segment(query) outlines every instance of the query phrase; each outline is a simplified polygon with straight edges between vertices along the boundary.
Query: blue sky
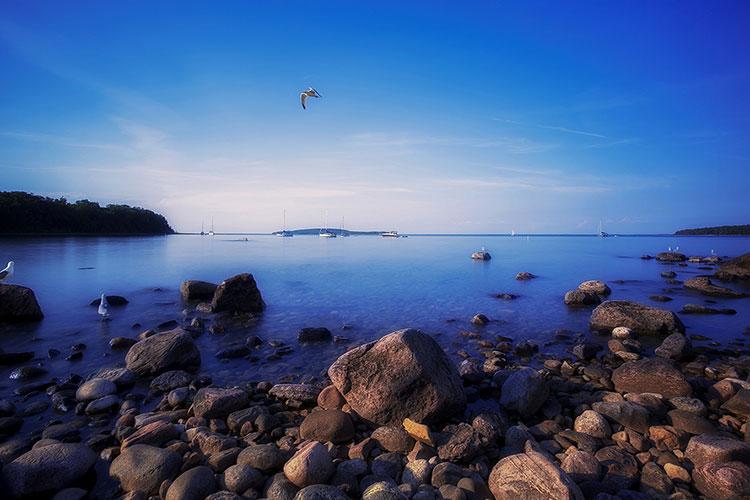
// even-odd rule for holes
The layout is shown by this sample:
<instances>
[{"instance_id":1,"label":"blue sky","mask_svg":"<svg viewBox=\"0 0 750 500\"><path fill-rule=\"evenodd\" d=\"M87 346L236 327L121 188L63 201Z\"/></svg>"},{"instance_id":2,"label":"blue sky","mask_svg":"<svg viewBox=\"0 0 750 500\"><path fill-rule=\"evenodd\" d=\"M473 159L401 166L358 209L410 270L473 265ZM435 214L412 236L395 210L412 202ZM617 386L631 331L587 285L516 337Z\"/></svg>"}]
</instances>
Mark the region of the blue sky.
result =
<instances>
[{"instance_id":1,"label":"blue sky","mask_svg":"<svg viewBox=\"0 0 750 500\"><path fill-rule=\"evenodd\" d=\"M363 229L395 228L405 232L595 232L600 218L609 232L670 232L682 227L750 222L747 195L750 179L750 4L746 2L527 2L391 2L33 2L0 0L0 189L141 205L164 213L178 230L191 232L214 217L217 231L277 230L284 208L290 227L320 226L327 211L332 226L344 216L348 227ZM302 111L298 93L311 84L323 95Z\"/></svg>"}]
</instances>

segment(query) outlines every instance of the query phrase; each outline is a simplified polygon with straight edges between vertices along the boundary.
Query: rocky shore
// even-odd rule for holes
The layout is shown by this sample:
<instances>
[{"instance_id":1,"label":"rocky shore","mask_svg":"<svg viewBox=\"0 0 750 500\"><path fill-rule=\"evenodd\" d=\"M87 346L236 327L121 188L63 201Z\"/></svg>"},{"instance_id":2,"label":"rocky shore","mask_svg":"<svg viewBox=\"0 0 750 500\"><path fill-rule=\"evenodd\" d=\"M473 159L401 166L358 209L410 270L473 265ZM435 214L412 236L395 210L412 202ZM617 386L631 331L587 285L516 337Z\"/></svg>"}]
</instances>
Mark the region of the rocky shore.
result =
<instances>
[{"instance_id":1,"label":"rocky shore","mask_svg":"<svg viewBox=\"0 0 750 500\"><path fill-rule=\"evenodd\" d=\"M591 307L591 335L577 336L561 331L556 339L569 348L564 356L549 356L534 343L481 332L491 320L482 313L465 320L477 328L463 336L481 355L460 351L457 364L430 335L414 329L399 330L342 354L321 377L309 377L306 383L254 380L232 387L217 386L201 368L202 354L193 341L207 329L198 316L171 327L144 331L136 338L113 338L112 348L127 349L125 364L62 380L43 381L43 368L29 363L34 353L2 353L3 364L15 366L16 398L0 400L0 475L6 495L12 498L249 499L519 499L750 498L750 353L744 343L726 347L699 345L674 312L634 302L610 299L611 289L601 281L589 280L565 294L564 301L571 308ZM189 280L180 287L184 301L194 310L247 322L266 306L251 274L241 274L217 285ZM683 286L697 294L747 299L710 279L747 280L746 256L721 265L715 275L686 280ZM7 321L29 321L42 316L30 289L1 289L23 306L24 316L5 311ZM21 423L49 407L70 418L41 422L38 431L20 436ZM335 340L327 329L311 328L300 332L299 342L329 342ZM226 356L245 357L263 341L251 335L244 344L227 350ZM679 266L694 259L673 252L656 260ZM19 405L31 394L47 393L47 404ZM518 279L535 277L524 271Z\"/></svg>"}]
</instances>

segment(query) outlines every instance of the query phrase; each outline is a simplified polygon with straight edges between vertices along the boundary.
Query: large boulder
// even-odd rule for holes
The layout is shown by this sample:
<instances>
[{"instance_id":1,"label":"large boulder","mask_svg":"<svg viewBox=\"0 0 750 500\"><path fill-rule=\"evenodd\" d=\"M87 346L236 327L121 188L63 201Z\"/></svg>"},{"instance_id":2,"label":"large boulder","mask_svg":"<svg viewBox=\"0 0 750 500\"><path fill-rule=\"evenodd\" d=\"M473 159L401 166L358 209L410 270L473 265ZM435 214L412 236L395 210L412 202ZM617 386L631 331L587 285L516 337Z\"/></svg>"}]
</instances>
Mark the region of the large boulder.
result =
<instances>
[{"instance_id":1,"label":"large boulder","mask_svg":"<svg viewBox=\"0 0 750 500\"><path fill-rule=\"evenodd\" d=\"M684 287L688 289L694 290L699 292L703 295L712 296L732 298L740 298L745 297L745 294L726 287L713 284L710 278L706 276L699 276L684 281Z\"/></svg>"},{"instance_id":2,"label":"large boulder","mask_svg":"<svg viewBox=\"0 0 750 500\"><path fill-rule=\"evenodd\" d=\"M566 500L573 499L580 500L584 498L580 489L563 470L558 467L554 462L541 453L530 451L531 452L512 455L502 459L493 468L488 481L489 487L496 500L516 500L520 499L531 500Z\"/></svg>"},{"instance_id":3,"label":"large boulder","mask_svg":"<svg viewBox=\"0 0 750 500\"><path fill-rule=\"evenodd\" d=\"M684 359L690 356L692 352L692 344L689 338L680 333L673 333L665 338L662 342L660 346L655 349L656 356L667 359L673 359L679 361Z\"/></svg>"},{"instance_id":4,"label":"large boulder","mask_svg":"<svg viewBox=\"0 0 750 500\"><path fill-rule=\"evenodd\" d=\"M587 280L578 285L577 289L582 291L596 294L603 297L610 295L611 291L610 287L602 281L598 280Z\"/></svg>"},{"instance_id":5,"label":"large boulder","mask_svg":"<svg viewBox=\"0 0 750 500\"><path fill-rule=\"evenodd\" d=\"M671 361L661 358L652 358L628 362L615 369L612 374L612 381L617 391L623 393L653 393L660 394L667 398L692 395L692 387L680 370Z\"/></svg>"},{"instance_id":6,"label":"large boulder","mask_svg":"<svg viewBox=\"0 0 750 500\"><path fill-rule=\"evenodd\" d=\"M87 446L77 443L54 443L32 449L5 466L2 471L6 492L10 498L21 497L43 497L56 492L73 484L84 476L94 465L96 461L96 454Z\"/></svg>"},{"instance_id":7,"label":"large boulder","mask_svg":"<svg viewBox=\"0 0 750 500\"><path fill-rule=\"evenodd\" d=\"M337 409L315 411L306 416L299 428L300 437L304 439L313 440L338 444L347 442L353 439L355 432L354 426L350 416L346 413Z\"/></svg>"},{"instance_id":8,"label":"large boulder","mask_svg":"<svg viewBox=\"0 0 750 500\"><path fill-rule=\"evenodd\" d=\"M4 322L9 323L37 321L43 319L43 314L32 289L17 285L0 284L0 323Z\"/></svg>"},{"instance_id":9,"label":"large boulder","mask_svg":"<svg viewBox=\"0 0 750 500\"><path fill-rule=\"evenodd\" d=\"M685 450L685 455L697 468L708 463L723 463L735 461L750 463L750 444L728 436L702 434L691 438Z\"/></svg>"},{"instance_id":10,"label":"large boulder","mask_svg":"<svg viewBox=\"0 0 750 500\"><path fill-rule=\"evenodd\" d=\"M124 449L112 462L109 472L112 477L120 482L122 488L124 492L140 491L148 495L156 493L164 480L171 480L179 473L182 463L182 457L173 450L142 444L138 444Z\"/></svg>"},{"instance_id":11,"label":"large boulder","mask_svg":"<svg viewBox=\"0 0 750 500\"><path fill-rule=\"evenodd\" d=\"M549 389L546 382L537 371L527 367L525 367L510 374L502 385L500 403L506 408L517 412L523 417L529 417L535 414L544 403L549 395Z\"/></svg>"},{"instance_id":12,"label":"large boulder","mask_svg":"<svg viewBox=\"0 0 750 500\"><path fill-rule=\"evenodd\" d=\"M156 334L139 341L130 348L125 359L127 368L139 376L156 375L172 369L195 370L200 366L201 360L200 353L193 340L192 336L180 328Z\"/></svg>"},{"instance_id":13,"label":"large boulder","mask_svg":"<svg viewBox=\"0 0 750 500\"><path fill-rule=\"evenodd\" d=\"M211 418L223 418L235 411L244 408L249 403L249 394L244 390L238 387L230 388L206 387L200 389L196 394L193 400L193 412L196 417Z\"/></svg>"},{"instance_id":14,"label":"large boulder","mask_svg":"<svg viewBox=\"0 0 750 500\"><path fill-rule=\"evenodd\" d=\"M199 466L188 470L176 478L169 487L164 500L202 500L207 496L213 493L217 490L217 484L212 469L206 466Z\"/></svg>"},{"instance_id":15,"label":"large boulder","mask_svg":"<svg viewBox=\"0 0 750 500\"><path fill-rule=\"evenodd\" d=\"M729 499L750 498L750 466L741 462L729 462L727 463L707 463L694 469L693 474L693 479L696 489L709 499Z\"/></svg>"},{"instance_id":16,"label":"large boulder","mask_svg":"<svg viewBox=\"0 0 750 500\"><path fill-rule=\"evenodd\" d=\"M464 410L466 402L462 381L455 367L434 339L418 330L406 329L388 334L377 341L352 349L338 358L327 371L332 382L357 414L370 421L383 425L400 425L406 417L419 422L433 422L442 420Z\"/></svg>"},{"instance_id":17,"label":"large boulder","mask_svg":"<svg viewBox=\"0 0 750 500\"><path fill-rule=\"evenodd\" d=\"M211 305L214 312L220 312L224 311L232 313L257 313L262 312L265 307L261 294L257 287L253 274L243 273L230 278L224 281L216 288Z\"/></svg>"},{"instance_id":18,"label":"large boulder","mask_svg":"<svg viewBox=\"0 0 750 500\"><path fill-rule=\"evenodd\" d=\"M622 326L629 328L637 334L657 334L668 335L675 332L684 332L684 326L681 321L673 312L629 301L605 301L593 310L590 320L590 326L592 330L611 332L614 328Z\"/></svg>"},{"instance_id":19,"label":"large boulder","mask_svg":"<svg viewBox=\"0 0 750 500\"><path fill-rule=\"evenodd\" d=\"M301 488L315 484L324 484L334 474L335 468L330 455L326 447L317 441L311 441L301 447L293 457L285 464L283 469L284 473L289 480L298 487Z\"/></svg>"},{"instance_id":20,"label":"large boulder","mask_svg":"<svg viewBox=\"0 0 750 500\"><path fill-rule=\"evenodd\" d=\"M721 265L714 275L721 280L750 280L750 253L747 253L733 259L727 261Z\"/></svg>"},{"instance_id":21,"label":"large boulder","mask_svg":"<svg viewBox=\"0 0 750 500\"><path fill-rule=\"evenodd\" d=\"M213 283L197 280L186 280L181 284L180 289L181 296L184 301L192 301L199 300L203 301L212 300L212 299L217 288L217 285Z\"/></svg>"}]
</instances>

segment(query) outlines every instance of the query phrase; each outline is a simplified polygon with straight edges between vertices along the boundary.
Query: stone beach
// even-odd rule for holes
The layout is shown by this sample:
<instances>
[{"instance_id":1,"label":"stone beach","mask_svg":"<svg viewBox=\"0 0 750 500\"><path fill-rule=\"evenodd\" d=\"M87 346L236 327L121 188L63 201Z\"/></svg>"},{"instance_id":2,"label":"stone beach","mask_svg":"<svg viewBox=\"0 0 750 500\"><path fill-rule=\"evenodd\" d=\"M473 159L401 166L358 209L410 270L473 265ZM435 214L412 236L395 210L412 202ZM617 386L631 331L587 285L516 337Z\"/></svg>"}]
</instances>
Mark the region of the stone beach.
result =
<instances>
[{"instance_id":1,"label":"stone beach","mask_svg":"<svg viewBox=\"0 0 750 500\"><path fill-rule=\"evenodd\" d=\"M220 327L197 314L143 331L136 337L112 337L111 347L126 352L124 364L103 369L50 380L44 367L32 362L35 353L3 352L0 359L19 383L12 398L0 400L0 474L9 498L314 499L483 499L750 498L750 352L745 345L721 346L700 345L675 313L639 302L619 300L604 281L588 280L559 297L571 310L591 309L590 334L560 337L567 353L553 357L533 342L481 332L494 319L482 314L463 319L477 329L461 339L480 354L446 352L427 332L409 328L396 330L375 341L348 349L322 375L305 377L303 382L250 380L232 387L215 386L201 361L214 353L200 352L194 340ZM187 309L244 324L263 314L265 303L252 275L245 272L217 284L186 280L179 289ZM674 252L657 254L654 265L719 265L715 273L673 284L704 296L748 300L731 282L749 279L747 255L722 264L716 257L691 257ZM41 320L43 310L29 288L0 284L2 322ZM245 343L215 354L231 358L248 357L266 341L250 335ZM299 332L299 343L337 342L338 338L325 328L312 327ZM24 397L44 393L48 400L26 406ZM19 433L22 423L38 422L35 431ZM51 406L60 418L38 418ZM523 281L538 278L524 270L515 278Z\"/></svg>"}]
</instances>

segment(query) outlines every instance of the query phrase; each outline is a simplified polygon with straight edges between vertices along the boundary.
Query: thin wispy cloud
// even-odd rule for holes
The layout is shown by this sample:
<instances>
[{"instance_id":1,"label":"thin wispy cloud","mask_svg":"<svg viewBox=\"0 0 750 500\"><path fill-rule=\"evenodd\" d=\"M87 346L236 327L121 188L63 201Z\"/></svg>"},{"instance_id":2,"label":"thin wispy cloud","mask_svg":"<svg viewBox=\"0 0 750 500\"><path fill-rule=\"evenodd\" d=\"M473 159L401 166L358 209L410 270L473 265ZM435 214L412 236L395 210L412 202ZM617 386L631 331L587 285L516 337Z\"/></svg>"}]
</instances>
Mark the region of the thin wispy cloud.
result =
<instances>
[{"instance_id":1,"label":"thin wispy cloud","mask_svg":"<svg viewBox=\"0 0 750 500\"><path fill-rule=\"evenodd\" d=\"M121 149L120 145L110 144L103 144L77 141L71 138L50 134L23 132L0 131L0 138L3 137L23 141L39 142L48 144L75 148L94 149L117 150Z\"/></svg>"},{"instance_id":2,"label":"thin wispy cloud","mask_svg":"<svg viewBox=\"0 0 750 500\"><path fill-rule=\"evenodd\" d=\"M405 133L399 134L376 132L352 134L348 139L353 145L363 147L389 147L396 148L400 147L427 146L463 147L478 148L499 148L513 154L525 154L546 152L558 148L558 143L541 142L524 137L513 137L509 136L497 137L450 137L419 135Z\"/></svg>"},{"instance_id":3,"label":"thin wispy cloud","mask_svg":"<svg viewBox=\"0 0 750 500\"><path fill-rule=\"evenodd\" d=\"M513 120L498 118L492 118L493 121L496 121L524 127L530 127L561 132L578 135L600 138L607 138L607 136L602 134L593 132L580 130L561 126L557 126L540 124L535 124L525 123Z\"/></svg>"}]
</instances>

